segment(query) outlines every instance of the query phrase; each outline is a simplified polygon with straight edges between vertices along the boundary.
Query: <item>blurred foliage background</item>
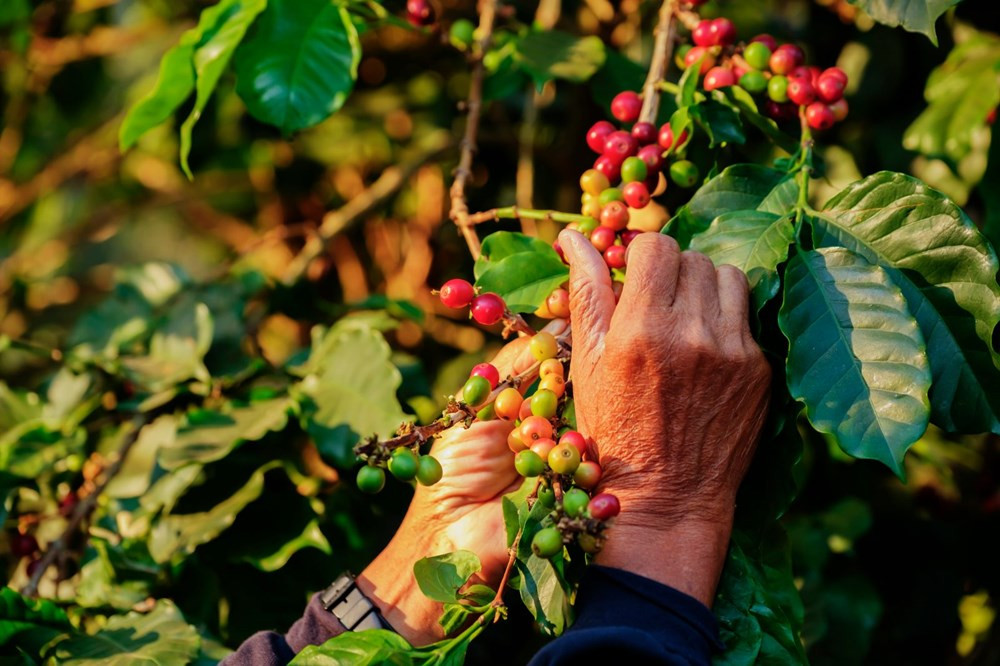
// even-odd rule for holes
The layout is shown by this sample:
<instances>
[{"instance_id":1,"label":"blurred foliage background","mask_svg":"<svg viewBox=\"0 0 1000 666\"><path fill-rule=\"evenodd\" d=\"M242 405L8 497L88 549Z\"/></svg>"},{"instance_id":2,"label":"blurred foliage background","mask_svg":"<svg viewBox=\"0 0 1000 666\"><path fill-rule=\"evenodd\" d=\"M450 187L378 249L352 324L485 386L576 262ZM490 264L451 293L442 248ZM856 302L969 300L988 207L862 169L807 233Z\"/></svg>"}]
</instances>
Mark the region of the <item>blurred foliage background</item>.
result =
<instances>
[{"instance_id":1,"label":"blurred foliage background","mask_svg":"<svg viewBox=\"0 0 1000 666\"><path fill-rule=\"evenodd\" d=\"M177 135L170 123L151 132L123 156L116 137L127 106L152 87L161 55L210 3L196 0L3 0L0 9L0 335L20 342L0 350L0 435L41 402L54 409L51 389L61 353L115 316L104 299L138 293L155 306L183 294L198 294L214 318L211 372L239 382L248 346L274 366L305 359L312 327L355 313L384 334L402 381L395 393L405 411L431 419L473 365L496 349L499 341L441 306L429 291L448 278L472 274L465 243L447 219L447 193L469 80L466 59L442 34L386 25L364 31L357 87L342 110L314 128L289 137L249 116L227 72L194 132L190 182L177 165ZM880 465L849 459L820 437L807 441L803 493L787 517L796 579L805 603L804 641L815 664L1000 664L1000 628L992 619L1000 589L1000 447L996 436L953 437L932 428L908 455L906 485ZM209 511L259 475L257 493L178 557L154 563L114 535L116 508L135 509L136 494L101 500L105 523L95 522L89 544L75 543L41 592L97 611L142 608L148 597L170 598L201 635L205 659L260 629L288 627L309 597L347 567L357 572L387 542L404 512L409 492L398 483L372 500L339 478L350 466L345 438L282 422L239 437L260 442L199 466L199 484L181 498L183 515ZM929 75L972 30L1000 34L1000 15L993 0L965 0L938 23L938 47L921 35L881 26L843 0L711 1L705 13L732 17L742 38L764 31L801 44L819 66L840 65L850 76L850 117L819 140L827 174L812 187L817 203L863 175L886 169L913 173L954 198L979 225L999 214L1000 157L990 162L990 128L970 126L961 149L926 150L927 133L908 129L928 106L924 91ZM509 204L575 210L580 172L592 159L582 137L616 91L642 81L642 64L652 48L649 30L658 2L546 1L508 4L509 19L598 36L617 51L588 83L549 82L537 90L523 72L490 76L470 201L473 211ZM112 459L115 435L98 422L82 440L38 440L37 485L3 482L5 530L30 530L44 546L66 526L60 507ZM528 622L520 613L473 645L469 663L523 662L537 646L520 638ZM26 583L28 566L4 545L0 556L12 588ZM253 406L268 398L268 386L254 385L244 398L251 419L276 417ZM476 16L472 3L439 3L443 23ZM643 224L658 229L674 204L669 193ZM106 409L129 397L121 386L94 396ZM363 362L377 362L384 349L364 342L355 348ZM953 95L996 97L987 80ZM558 228L542 222L536 232L553 239ZM320 228L335 231L325 243L316 234ZM387 10L400 14L403 3L385 2ZM144 318L170 316L153 306Z\"/></svg>"}]
</instances>

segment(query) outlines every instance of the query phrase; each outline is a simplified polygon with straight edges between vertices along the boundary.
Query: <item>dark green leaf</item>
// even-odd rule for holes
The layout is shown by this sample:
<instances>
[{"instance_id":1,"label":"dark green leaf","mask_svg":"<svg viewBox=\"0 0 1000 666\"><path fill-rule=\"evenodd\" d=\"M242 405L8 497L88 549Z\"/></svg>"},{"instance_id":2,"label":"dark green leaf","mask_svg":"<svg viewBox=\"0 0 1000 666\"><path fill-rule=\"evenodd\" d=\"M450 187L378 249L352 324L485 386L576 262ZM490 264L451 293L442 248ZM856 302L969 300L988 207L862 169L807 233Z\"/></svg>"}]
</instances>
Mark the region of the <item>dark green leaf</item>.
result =
<instances>
[{"instance_id":1,"label":"dark green leaf","mask_svg":"<svg viewBox=\"0 0 1000 666\"><path fill-rule=\"evenodd\" d=\"M937 46L937 38L935 30L935 22L941 15L961 0L849 0L857 5L877 21L891 27L901 26L908 31L924 34Z\"/></svg>"},{"instance_id":2,"label":"dark green leaf","mask_svg":"<svg viewBox=\"0 0 1000 666\"><path fill-rule=\"evenodd\" d=\"M692 114L709 138L711 148L728 143L743 144L746 139L739 115L731 108L714 100L706 100L691 108Z\"/></svg>"},{"instance_id":3,"label":"dark green leaf","mask_svg":"<svg viewBox=\"0 0 1000 666\"><path fill-rule=\"evenodd\" d=\"M808 418L819 431L833 434L843 450L855 457L879 460L902 477L902 459L907 449L925 432L929 415L928 391L931 377L922 335L900 292L885 271L853 252L838 247L800 253L791 259L785 273L784 299L779 317L781 329L790 342L787 364L789 390L794 398L804 401Z\"/></svg>"},{"instance_id":4,"label":"dark green leaf","mask_svg":"<svg viewBox=\"0 0 1000 666\"><path fill-rule=\"evenodd\" d=\"M502 507L504 519L507 542L507 548L511 547L515 539L520 526L520 520L517 505L510 499L506 495L502 499Z\"/></svg>"},{"instance_id":5,"label":"dark green leaf","mask_svg":"<svg viewBox=\"0 0 1000 666\"><path fill-rule=\"evenodd\" d=\"M571 618L568 599L551 560L543 559L533 554L525 559L518 558L516 565L521 577L520 591L522 600L543 631L549 635L558 635L562 633Z\"/></svg>"},{"instance_id":6,"label":"dark green leaf","mask_svg":"<svg viewBox=\"0 0 1000 666\"><path fill-rule=\"evenodd\" d=\"M1000 181L1000 132L992 132L988 155L987 167L979 186L978 190L986 208L986 214L983 226L983 232L990 242L994 250L1000 246L1000 189L994 185Z\"/></svg>"},{"instance_id":7,"label":"dark green leaf","mask_svg":"<svg viewBox=\"0 0 1000 666\"><path fill-rule=\"evenodd\" d=\"M766 136L771 139L774 143L788 153L795 153L798 148L798 140L780 130L775 121L760 114L753 96L739 86L731 86L716 90L712 93L715 98L736 108L747 122L756 127Z\"/></svg>"},{"instance_id":8,"label":"dark green leaf","mask_svg":"<svg viewBox=\"0 0 1000 666\"><path fill-rule=\"evenodd\" d=\"M579 37L557 30L531 32L518 41L515 57L522 67L531 74L538 85L552 79L562 79L577 83L587 81L605 62L605 47L600 38L595 36Z\"/></svg>"},{"instance_id":9,"label":"dark green leaf","mask_svg":"<svg viewBox=\"0 0 1000 666\"><path fill-rule=\"evenodd\" d=\"M458 602L458 590L468 582L469 578L481 569L481 563L477 555L471 551L461 550L454 552L420 559L414 565L413 570L414 576L423 594L431 600L443 602Z\"/></svg>"},{"instance_id":10,"label":"dark green leaf","mask_svg":"<svg viewBox=\"0 0 1000 666\"><path fill-rule=\"evenodd\" d=\"M275 550L269 554L262 556L243 556L243 560L249 562L262 571L276 571L282 568L294 554L305 548L315 548L329 555L332 551L330 544L320 528L318 521L314 520L309 522L303 532L295 538L282 544Z\"/></svg>"},{"instance_id":11,"label":"dark green leaf","mask_svg":"<svg viewBox=\"0 0 1000 666\"><path fill-rule=\"evenodd\" d=\"M393 631L377 629L358 632L345 632L318 646L314 645L307 646L290 662L290 666L380 666L384 664L395 666L409 666L415 662L410 655L412 649L408 642Z\"/></svg>"},{"instance_id":12,"label":"dark green leaf","mask_svg":"<svg viewBox=\"0 0 1000 666\"><path fill-rule=\"evenodd\" d=\"M494 264L477 279L476 286L485 292L494 292L504 300L508 308L515 312L532 312L542 305L551 292L566 282L569 276L569 269L550 246L545 252L523 252L511 255Z\"/></svg>"},{"instance_id":13,"label":"dark green leaf","mask_svg":"<svg viewBox=\"0 0 1000 666\"><path fill-rule=\"evenodd\" d=\"M341 107L353 88L361 55L361 46L357 32L345 8L328 0L269 0L251 37L241 45L235 56L235 67L238 77L237 92L255 117L280 128L287 133L307 128L323 120Z\"/></svg>"},{"instance_id":14,"label":"dark green leaf","mask_svg":"<svg viewBox=\"0 0 1000 666\"><path fill-rule=\"evenodd\" d=\"M0 646L4 646L13 641L19 644L29 643L34 646L40 647L60 634L72 632L73 627L63 610L50 601L27 599L8 587L3 587L0 591Z\"/></svg>"}]
</instances>

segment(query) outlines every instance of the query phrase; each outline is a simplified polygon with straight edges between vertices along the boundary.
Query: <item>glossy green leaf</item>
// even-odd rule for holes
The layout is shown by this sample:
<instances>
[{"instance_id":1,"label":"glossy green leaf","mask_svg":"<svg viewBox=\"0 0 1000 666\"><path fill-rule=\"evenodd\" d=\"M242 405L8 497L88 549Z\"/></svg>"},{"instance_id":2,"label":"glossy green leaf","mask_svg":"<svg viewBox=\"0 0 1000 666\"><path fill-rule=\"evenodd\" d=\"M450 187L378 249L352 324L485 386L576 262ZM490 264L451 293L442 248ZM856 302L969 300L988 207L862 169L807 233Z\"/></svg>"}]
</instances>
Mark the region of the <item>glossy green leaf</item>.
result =
<instances>
[{"instance_id":1,"label":"glossy green leaf","mask_svg":"<svg viewBox=\"0 0 1000 666\"><path fill-rule=\"evenodd\" d=\"M210 7L203 12L203 16L211 13L210 27L206 29L193 54L195 100L193 108L180 129L180 159L183 170L189 178L193 178L188 162L192 141L192 133L231 58L250 26L267 5L267 0L236 0L232 2L224 0L220 4Z\"/></svg>"},{"instance_id":2,"label":"glossy green leaf","mask_svg":"<svg viewBox=\"0 0 1000 666\"><path fill-rule=\"evenodd\" d=\"M891 27L901 26L907 31L920 33L925 35L937 46L937 38L935 28L936 20L945 12L961 0L849 0L854 4L860 7L874 19L879 22Z\"/></svg>"},{"instance_id":3,"label":"glossy green leaf","mask_svg":"<svg viewBox=\"0 0 1000 666\"><path fill-rule=\"evenodd\" d=\"M415 663L409 653L412 649L408 642L398 634L390 630L375 629L357 632L345 632L318 646L312 645L307 646L290 662L290 666L336 666L349 664L353 666L380 666L384 664L394 666L408 666Z\"/></svg>"},{"instance_id":4,"label":"glossy green leaf","mask_svg":"<svg viewBox=\"0 0 1000 666\"><path fill-rule=\"evenodd\" d=\"M353 88L361 55L360 39L345 7L326 0L269 0L252 35L240 46L235 57L235 67L238 78L237 91L254 117L280 128L287 133L313 126L341 108Z\"/></svg>"},{"instance_id":5,"label":"glossy green leaf","mask_svg":"<svg viewBox=\"0 0 1000 666\"><path fill-rule=\"evenodd\" d=\"M997 357L990 344L993 330L1000 319L1000 292L995 277L1000 266L995 253L968 217L948 198L912 177L883 171L853 184L831 200L812 222L814 241L819 246L843 246L882 266L902 292L925 338L934 379L930 394L934 422L947 430L969 432L1000 431L1000 383L995 366Z\"/></svg>"},{"instance_id":6,"label":"glossy green leaf","mask_svg":"<svg viewBox=\"0 0 1000 666\"><path fill-rule=\"evenodd\" d=\"M798 140L781 130L773 119L763 116L759 111L754 97L740 86L731 86L712 91L712 97L737 109L744 120L758 129L778 146L790 154L794 153L798 148Z\"/></svg>"},{"instance_id":7,"label":"glossy green leaf","mask_svg":"<svg viewBox=\"0 0 1000 666\"><path fill-rule=\"evenodd\" d=\"M699 125L708 137L710 147L733 143L742 145L746 140L740 117L733 109L714 100L707 100L691 107L691 112Z\"/></svg>"},{"instance_id":8,"label":"glossy green leaf","mask_svg":"<svg viewBox=\"0 0 1000 666\"><path fill-rule=\"evenodd\" d=\"M9 587L3 587L0 591L0 646L6 646L12 642L19 645L29 644L40 647L60 634L72 632L73 628L65 612L51 601L26 598Z\"/></svg>"},{"instance_id":9,"label":"glossy green leaf","mask_svg":"<svg viewBox=\"0 0 1000 666\"><path fill-rule=\"evenodd\" d=\"M478 556L470 551L460 550L455 552L419 559L413 566L413 573L418 585L425 596L434 601L445 602L455 602L459 599L458 590L468 582L469 578L480 570L482 565Z\"/></svg>"},{"instance_id":10,"label":"glossy green leaf","mask_svg":"<svg viewBox=\"0 0 1000 666\"><path fill-rule=\"evenodd\" d=\"M779 316L779 326L790 342L787 362L788 386L792 396L805 403L807 416L816 429L834 435L841 448L854 457L879 460L902 477L902 459L907 449L925 432L929 415L930 370L922 335L898 288L884 270L855 253L842 248L828 248L799 254L790 259L785 275L784 299Z\"/></svg>"},{"instance_id":11,"label":"glossy green leaf","mask_svg":"<svg viewBox=\"0 0 1000 666\"><path fill-rule=\"evenodd\" d=\"M494 292L502 298L509 309L515 312L532 312L542 305L550 293L568 280L569 270L552 248L547 246L545 251L523 252L511 255L494 264L476 280L476 286L483 292Z\"/></svg>"},{"instance_id":12,"label":"glossy green leaf","mask_svg":"<svg viewBox=\"0 0 1000 666\"><path fill-rule=\"evenodd\" d=\"M486 236L482 243L480 256L476 259L474 267L474 274L477 279L490 268L509 256L523 252L530 252L544 254L554 251L549 244L538 238L517 232L499 231Z\"/></svg>"},{"instance_id":13,"label":"glossy green leaf","mask_svg":"<svg viewBox=\"0 0 1000 666\"><path fill-rule=\"evenodd\" d=\"M988 154L987 168L977 189L985 205L986 214L982 229L983 233L989 240L994 249L1000 246L1000 189L994 185L1000 181L1000 133L994 132L991 138Z\"/></svg>"},{"instance_id":14,"label":"glossy green leaf","mask_svg":"<svg viewBox=\"0 0 1000 666\"><path fill-rule=\"evenodd\" d=\"M94 634L79 634L56 644L52 655L57 663L72 666L134 666L138 664L184 664L192 660L199 650L200 639L195 629L186 623L180 612L170 600L159 600L153 610L146 614L134 612L123 615L110 617L105 625Z\"/></svg>"},{"instance_id":15,"label":"glossy green leaf","mask_svg":"<svg viewBox=\"0 0 1000 666\"><path fill-rule=\"evenodd\" d=\"M595 36L579 37L558 30L530 32L518 41L515 56L522 68L529 72L538 85L552 79L561 79L581 84L595 74L605 61L605 46L601 39Z\"/></svg>"},{"instance_id":16,"label":"glossy green leaf","mask_svg":"<svg viewBox=\"0 0 1000 666\"><path fill-rule=\"evenodd\" d=\"M273 552L262 557L254 556L247 556L241 559L252 564L260 570L269 572L278 570L285 566L291 557L296 553L305 548L315 548L329 555L332 551L329 542L323 533L317 521L313 520L309 522L301 534L295 538L282 544Z\"/></svg>"}]
</instances>

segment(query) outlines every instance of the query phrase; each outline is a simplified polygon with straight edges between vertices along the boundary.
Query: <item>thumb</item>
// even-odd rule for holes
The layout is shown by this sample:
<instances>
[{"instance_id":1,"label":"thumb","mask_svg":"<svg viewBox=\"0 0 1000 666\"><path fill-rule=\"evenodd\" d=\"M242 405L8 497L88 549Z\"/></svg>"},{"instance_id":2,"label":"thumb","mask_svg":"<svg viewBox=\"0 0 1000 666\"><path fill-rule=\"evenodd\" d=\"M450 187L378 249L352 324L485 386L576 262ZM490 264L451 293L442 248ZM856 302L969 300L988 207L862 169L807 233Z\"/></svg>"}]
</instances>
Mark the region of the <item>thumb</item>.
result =
<instances>
[{"instance_id":1,"label":"thumb","mask_svg":"<svg viewBox=\"0 0 1000 666\"><path fill-rule=\"evenodd\" d=\"M586 238L577 231L565 230L559 234L559 242L570 265L570 277L569 286L571 319L573 327L574 357L580 356L584 366L593 366L602 350L615 307L615 298L607 265L600 254Z\"/></svg>"}]
</instances>

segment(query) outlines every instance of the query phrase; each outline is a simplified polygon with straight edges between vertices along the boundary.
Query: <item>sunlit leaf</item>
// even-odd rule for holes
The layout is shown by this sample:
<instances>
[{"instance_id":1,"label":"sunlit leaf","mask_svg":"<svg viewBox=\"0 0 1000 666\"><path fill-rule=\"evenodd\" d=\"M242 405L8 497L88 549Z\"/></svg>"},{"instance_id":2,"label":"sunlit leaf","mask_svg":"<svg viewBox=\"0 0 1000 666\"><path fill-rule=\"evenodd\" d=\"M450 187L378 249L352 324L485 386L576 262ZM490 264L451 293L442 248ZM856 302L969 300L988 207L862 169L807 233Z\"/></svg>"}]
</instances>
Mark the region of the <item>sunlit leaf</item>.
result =
<instances>
[{"instance_id":1,"label":"sunlit leaf","mask_svg":"<svg viewBox=\"0 0 1000 666\"><path fill-rule=\"evenodd\" d=\"M945 12L961 0L850 0L852 4L856 4L877 21L891 27L902 26L905 30L925 34L936 46L937 40L935 28L936 20Z\"/></svg>"},{"instance_id":2,"label":"sunlit leaf","mask_svg":"<svg viewBox=\"0 0 1000 666\"><path fill-rule=\"evenodd\" d=\"M434 601L447 602L458 602L458 590L468 582L469 578L481 569L481 562L475 553L465 550L420 559L413 565L413 573L418 585L425 596Z\"/></svg>"}]
</instances>

